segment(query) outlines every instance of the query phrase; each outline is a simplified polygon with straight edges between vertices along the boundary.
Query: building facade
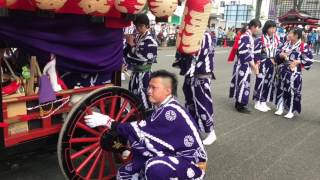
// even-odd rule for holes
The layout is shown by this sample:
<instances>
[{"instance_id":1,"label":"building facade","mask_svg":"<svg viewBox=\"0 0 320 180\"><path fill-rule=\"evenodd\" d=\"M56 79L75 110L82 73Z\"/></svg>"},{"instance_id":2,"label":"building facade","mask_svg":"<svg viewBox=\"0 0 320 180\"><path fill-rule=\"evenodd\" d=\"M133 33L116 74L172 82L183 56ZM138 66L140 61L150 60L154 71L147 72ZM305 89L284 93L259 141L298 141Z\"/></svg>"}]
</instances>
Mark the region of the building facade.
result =
<instances>
[{"instance_id":1,"label":"building facade","mask_svg":"<svg viewBox=\"0 0 320 180\"><path fill-rule=\"evenodd\" d=\"M225 27L226 29L231 28L241 28L243 25L244 24L250 21L253 17L253 13L254 13L252 5L241 4L237 4L235 5L227 5L225 8L224 17L225 23Z\"/></svg>"},{"instance_id":2,"label":"building facade","mask_svg":"<svg viewBox=\"0 0 320 180\"><path fill-rule=\"evenodd\" d=\"M251 18L253 15L256 3L256 0L215 0L212 9L211 20L211 24L215 24L216 27L228 28L229 27L234 27L239 24L243 23L244 19L245 21L248 14ZM237 18L236 19L236 14L240 15L241 13L241 17ZM250 10L250 12L244 12L244 10ZM239 20L239 23L235 22ZM243 16L247 16L244 18L243 17Z\"/></svg>"},{"instance_id":3,"label":"building facade","mask_svg":"<svg viewBox=\"0 0 320 180\"><path fill-rule=\"evenodd\" d=\"M221 27L225 28L232 27L237 27L241 26L242 23L245 23L249 21L253 18L255 17L256 6L257 0L215 0L212 8L212 12L211 16L212 18L212 23L216 25L216 27ZM272 0L263 0L261 8L260 17L259 19L263 22L265 22L268 18L269 12L269 8L264 8L270 6L270 1ZM239 17L236 16L239 15Z\"/></svg>"},{"instance_id":4,"label":"building facade","mask_svg":"<svg viewBox=\"0 0 320 180\"><path fill-rule=\"evenodd\" d=\"M285 14L290 10L293 9L293 0L272 0L270 1L269 12L269 18L272 19L277 20L277 17L281 16ZM303 2L300 11L303 11L309 14L314 18L316 18L320 19L320 0L303 0Z\"/></svg>"}]
</instances>

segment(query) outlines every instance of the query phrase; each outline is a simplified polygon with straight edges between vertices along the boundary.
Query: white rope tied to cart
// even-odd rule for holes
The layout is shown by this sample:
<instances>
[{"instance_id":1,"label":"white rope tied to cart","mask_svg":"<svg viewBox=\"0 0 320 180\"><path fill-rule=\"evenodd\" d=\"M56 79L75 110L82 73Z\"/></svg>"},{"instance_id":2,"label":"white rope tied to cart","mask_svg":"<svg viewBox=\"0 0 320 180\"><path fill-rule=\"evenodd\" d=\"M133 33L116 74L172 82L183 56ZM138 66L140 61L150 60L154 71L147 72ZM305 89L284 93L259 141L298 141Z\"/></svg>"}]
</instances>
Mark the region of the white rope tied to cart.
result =
<instances>
[{"instance_id":1,"label":"white rope tied to cart","mask_svg":"<svg viewBox=\"0 0 320 180\"><path fill-rule=\"evenodd\" d=\"M65 101L59 106L54 110L47 115L42 117L40 117L44 119L50 117L51 116L57 112L59 110L65 105L69 102L70 98L70 97L69 95L66 99L68 100Z\"/></svg>"},{"instance_id":2,"label":"white rope tied to cart","mask_svg":"<svg viewBox=\"0 0 320 180\"><path fill-rule=\"evenodd\" d=\"M62 101L64 102L48 114L44 116L41 116L42 119L44 119L49 117L53 115L54 114L64 106L70 101L70 96L56 100L53 102L49 102L45 104L40 104L40 105L28 108L27 109L28 111L38 109L44 106L51 105L58 102L62 102Z\"/></svg>"}]
</instances>

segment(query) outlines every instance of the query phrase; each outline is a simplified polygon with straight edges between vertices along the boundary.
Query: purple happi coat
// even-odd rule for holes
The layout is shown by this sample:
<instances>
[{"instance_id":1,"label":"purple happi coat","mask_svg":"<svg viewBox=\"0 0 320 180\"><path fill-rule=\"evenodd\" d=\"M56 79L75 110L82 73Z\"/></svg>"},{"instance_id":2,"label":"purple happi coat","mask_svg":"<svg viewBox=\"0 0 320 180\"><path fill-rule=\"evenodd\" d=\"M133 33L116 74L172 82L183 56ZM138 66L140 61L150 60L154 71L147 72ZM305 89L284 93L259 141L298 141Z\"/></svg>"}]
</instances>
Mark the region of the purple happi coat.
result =
<instances>
[{"instance_id":1,"label":"purple happi coat","mask_svg":"<svg viewBox=\"0 0 320 180\"><path fill-rule=\"evenodd\" d=\"M250 93L250 80L251 70L250 65L249 63L254 60L254 40L252 36L251 30L247 30L244 34L241 35L239 42L239 47L237 53L237 60L234 65L233 73L230 88L229 98L235 98L236 102L246 105L248 104Z\"/></svg>"},{"instance_id":2,"label":"purple happi coat","mask_svg":"<svg viewBox=\"0 0 320 180\"><path fill-rule=\"evenodd\" d=\"M267 35L262 35L262 37L255 40L255 51L254 58L256 62L260 62L259 70L259 74L257 75L255 85L253 97L253 100L261 102L271 102L273 101L274 93L275 86L274 86L276 74L276 70L274 62L272 62L272 59L274 59L276 55L278 46L279 46L279 41L275 34L270 37L270 36L266 34Z\"/></svg>"},{"instance_id":3,"label":"purple happi coat","mask_svg":"<svg viewBox=\"0 0 320 180\"><path fill-rule=\"evenodd\" d=\"M129 70L132 70L132 72L129 83L129 91L133 92L136 95L142 100L143 104L146 109L151 108L151 105L147 97L147 89L150 78L151 72L151 65L156 62L157 54L157 47L158 47L157 43L153 38L150 32L148 31L144 34L140 35L140 34L136 37L135 42L137 44L133 47L128 46L124 51L126 52L125 56L125 60Z\"/></svg>"},{"instance_id":4,"label":"purple happi coat","mask_svg":"<svg viewBox=\"0 0 320 180\"><path fill-rule=\"evenodd\" d=\"M200 130L203 132L211 132L214 128L214 107L211 91L211 82L214 75L213 73L214 69L214 51L215 39L210 33L206 32L204 36L203 40L201 44L201 48L193 63L190 68L185 80L183 88L186 101L186 106L188 110L197 122Z\"/></svg>"},{"instance_id":5,"label":"purple happi coat","mask_svg":"<svg viewBox=\"0 0 320 180\"><path fill-rule=\"evenodd\" d=\"M277 100L277 105L283 103L285 109L291 112L295 112L300 113L301 111L301 102L302 80L302 70L304 69L309 70L313 62L313 56L309 46L305 43L300 40L294 44L289 42L285 43L277 55L277 61L282 64L280 71L280 80L278 85ZM289 65L292 60L298 60L302 63L294 69L290 69ZM287 60L281 59L279 55L282 51L289 54Z\"/></svg>"},{"instance_id":6,"label":"purple happi coat","mask_svg":"<svg viewBox=\"0 0 320 180\"><path fill-rule=\"evenodd\" d=\"M276 61L276 69L275 67L276 74L274 84L275 88L274 97L273 96L274 103L277 107L277 109L279 109L279 105L283 102L282 95L283 97L283 91L282 74L284 66L281 59L280 60L279 54L281 53L284 46L286 46L288 45L286 44L290 42L285 42L285 43L280 44L280 46L278 47L275 59Z\"/></svg>"},{"instance_id":7,"label":"purple happi coat","mask_svg":"<svg viewBox=\"0 0 320 180\"><path fill-rule=\"evenodd\" d=\"M150 117L142 121L123 124L118 124L116 128L119 134L129 140L132 148L131 151L133 158L132 162L121 167L118 172L117 179L155 179L159 180L164 179L202 179L205 173L196 165L200 162L207 162L207 155L203 145L194 120L178 102L172 97L168 97L158 108L157 106Z\"/></svg>"}]
</instances>

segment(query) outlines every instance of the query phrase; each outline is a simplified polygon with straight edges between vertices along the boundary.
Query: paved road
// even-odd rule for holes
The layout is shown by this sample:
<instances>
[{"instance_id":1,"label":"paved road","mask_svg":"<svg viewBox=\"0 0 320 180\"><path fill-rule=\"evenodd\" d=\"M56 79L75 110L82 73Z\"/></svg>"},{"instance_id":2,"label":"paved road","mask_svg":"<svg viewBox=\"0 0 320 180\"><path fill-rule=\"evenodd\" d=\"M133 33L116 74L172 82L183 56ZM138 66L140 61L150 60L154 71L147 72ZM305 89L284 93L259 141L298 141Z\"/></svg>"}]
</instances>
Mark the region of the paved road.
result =
<instances>
[{"instance_id":1,"label":"paved road","mask_svg":"<svg viewBox=\"0 0 320 180\"><path fill-rule=\"evenodd\" d=\"M289 120L273 115L273 112L261 113L255 111L250 115L243 115L236 112L233 108L233 102L227 98L232 65L226 63L226 58L228 53L228 49L217 49L217 62L216 73L217 79L213 84L216 118L216 128L218 139L213 145L207 148L209 156L209 164L206 179L213 180L295 180L313 180L320 179L320 113L319 109L320 105L320 63L315 63L310 72L304 72L303 99L303 113L292 120ZM58 180L63 178L60 172L55 154L45 154L43 155L35 156L24 159L20 166L9 171L4 172L0 172L0 179L25 180L38 180L36 179ZM169 49L159 51L159 62L154 69L167 69L176 73L177 71L170 67L174 57L174 51ZM179 98L183 103L183 95L180 87L179 89ZM182 77L179 77L180 86L182 85Z\"/></svg>"}]
</instances>

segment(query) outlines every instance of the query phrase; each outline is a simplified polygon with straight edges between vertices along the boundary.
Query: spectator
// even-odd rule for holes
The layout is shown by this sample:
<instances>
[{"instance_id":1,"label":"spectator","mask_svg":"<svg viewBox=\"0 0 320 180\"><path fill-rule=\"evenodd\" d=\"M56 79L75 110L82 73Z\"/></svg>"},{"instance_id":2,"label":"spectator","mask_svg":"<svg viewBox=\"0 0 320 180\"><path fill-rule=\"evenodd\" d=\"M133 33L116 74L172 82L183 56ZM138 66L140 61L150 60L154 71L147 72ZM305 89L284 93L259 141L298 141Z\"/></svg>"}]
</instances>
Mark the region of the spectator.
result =
<instances>
[{"instance_id":1,"label":"spectator","mask_svg":"<svg viewBox=\"0 0 320 180\"><path fill-rule=\"evenodd\" d=\"M309 46L314 47L317 37L317 34L315 30L313 31L311 31L308 36L308 45L311 45Z\"/></svg>"},{"instance_id":2,"label":"spectator","mask_svg":"<svg viewBox=\"0 0 320 180\"><path fill-rule=\"evenodd\" d=\"M150 33L154 39L156 39L156 35L155 24L151 24L150 31Z\"/></svg>"},{"instance_id":3,"label":"spectator","mask_svg":"<svg viewBox=\"0 0 320 180\"><path fill-rule=\"evenodd\" d=\"M228 28L227 37L228 40L232 40L234 35L233 34L233 33L231 29L232 28Z\"/></svg>"},{"instance_id":4,"label":"spectator","mask_svg":"<svg viewBox=\"0 0 320 180\"><path fill-rule=\"evenodd\" d=\"M284 44L286 40L286 29L282 26L280 27L278 27L277 30L277 34L280 39L281 44Z\"/></svg>"},{"instance_id":5,"label":"spectator","mask_svg":"<svg viewBox=\"0 0 320 180\"><path fill-rule=\"evenodd\" d=\"M314 54L317 55L317 54L320 55L320 31L319 29L316 33L315 38L314 50Z\"/></svg>"},{"instance_id":6,"label":"spectator","mask_svg":"<svg viewBox=\"0 0 320 180\"><path fill-rule=\"evenodd\" d=\"M221 28L223 27L219 27L218 30L218 40L217 45L221 45L219 46L223 45L223 39L225 35L225 33L223 29Z\"/></svg>"},{"instance_id":7,"label":"spectator","mask_svg":"<svg viewBox=\"0 0 320 180\"><path fill-rule=\"evenodd\" d=\"M211 24L209 28L210 32L214 32L215 30L215 24Z\"/></svg>"}]
</instances>

